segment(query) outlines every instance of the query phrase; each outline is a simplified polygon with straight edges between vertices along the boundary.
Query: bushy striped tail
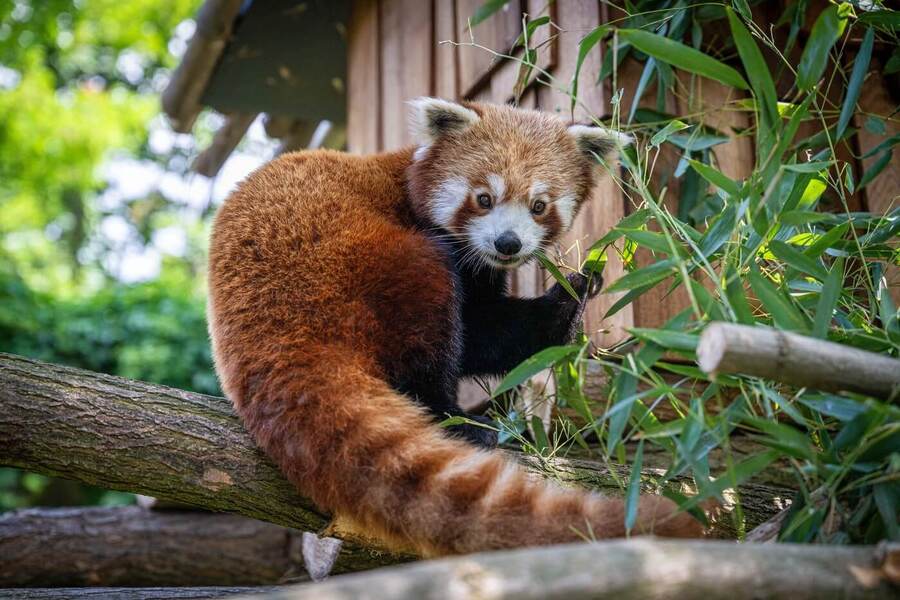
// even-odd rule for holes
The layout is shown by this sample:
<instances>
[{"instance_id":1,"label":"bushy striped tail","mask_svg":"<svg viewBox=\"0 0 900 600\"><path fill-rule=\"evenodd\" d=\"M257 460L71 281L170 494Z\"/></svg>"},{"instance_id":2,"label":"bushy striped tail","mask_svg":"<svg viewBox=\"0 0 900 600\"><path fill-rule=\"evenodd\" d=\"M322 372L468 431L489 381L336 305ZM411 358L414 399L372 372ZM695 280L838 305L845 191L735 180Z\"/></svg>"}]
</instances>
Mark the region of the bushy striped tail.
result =
<instances>
[{"instance_id":1,"label":"bushy striped tail","mask_svg":"<svg viewBox=\"0 0 900 600\"><path fill-rule=\"evenodd\" d=\"M333 362L284 361L285 369L257 377L250 375L240 379L254 383L235 401L240 415L257 440L299 490L324 509L394 547L414 550L429 556L591 539L625 536L623 501L566 488L529 473L499 452L484 451L446 435L421 408L391 389L385 382L369 375L345 356ZM648 496L641 499L635 532L675 537L700 536L702 527L690 516L676 511L675 504L664 498Z\"/></svg>"}]
</instances>

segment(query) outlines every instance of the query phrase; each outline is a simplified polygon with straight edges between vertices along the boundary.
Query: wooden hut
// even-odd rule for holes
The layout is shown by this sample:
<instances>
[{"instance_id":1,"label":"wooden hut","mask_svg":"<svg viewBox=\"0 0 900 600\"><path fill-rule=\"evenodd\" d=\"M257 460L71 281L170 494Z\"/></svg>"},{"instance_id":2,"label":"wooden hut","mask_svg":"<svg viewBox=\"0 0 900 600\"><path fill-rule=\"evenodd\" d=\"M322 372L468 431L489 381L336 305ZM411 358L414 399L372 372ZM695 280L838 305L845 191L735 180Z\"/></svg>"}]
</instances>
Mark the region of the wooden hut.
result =
<instances>
[{"instance_id":1,"label":"wooden hut","mask_svg":"<svg viewBox=\"0 0 900 600\"><path fill-rule=\"evenodd\" d=\"M596 27L617 17L610 3L593 0L513 0L472 28L471 19L484 4L484 0L383 0L293 1L207 0L197 17L197 33L162 100L176 130L187 131L204 105L229 115L210 148L197 159L197 170L210 176L216 172L258 113L265 113L268 134L283 139L283 149L306 147L315 125L326 119L333 125L327 144L361 154L398 148L410 142L404 102L419 95L509 103L558 113L575 121L610 113L611 83L584 82L579 89L579 106L570 114L570 98L565 92L576 66L580 40ZM748 113L733 109L737 91L710 80L675 73L687 93L666 98L668 112L703 114L706 123L734 137L713 149L719 167L737 180L746 176L755 160L753 139L735 134L750 126ZM670 294L661 284L609 318L603 316L621 296L604 293L588 307L586 329L600 346L609 346L625 338L627 327L657 327L689 304L682 287ZM584 208L560 250L569 253L569 264L577 264L577 256L634 208L610 178L599 187L594 201ZM884 212L896 205L900 186L900 154L877 180L851 200L851 209ZM533 76L513 96L520 70L513 47L525 19L535 19L548 15L552 24L536 29L531 46L538 46L537 65L546 72L543 83ZM859 104L875 114L890 114L897 103L884 80L866 85ZM538 295L546 285L546 275L532 264L518 270L512 290L519 295ZM667 184L666 203L676 209L679 181L671 175L679 156L665 151L655 169ZM625 91L620 105L628 107L641 74L642 65L625 61L619 68L616 87ZM585 58L583 73L598 74L606 47L598 43ZM865 150L880 142L860 122L852 147ZM756 6L761 19L776 19L783 9L781 1ZM623 273L622 263L612 256L604 274L612 282ZM860 160L846 154L857 175L876 158ZM654 107L656 95L651 89L643 101Z\"/></svg>"}]
</instances>

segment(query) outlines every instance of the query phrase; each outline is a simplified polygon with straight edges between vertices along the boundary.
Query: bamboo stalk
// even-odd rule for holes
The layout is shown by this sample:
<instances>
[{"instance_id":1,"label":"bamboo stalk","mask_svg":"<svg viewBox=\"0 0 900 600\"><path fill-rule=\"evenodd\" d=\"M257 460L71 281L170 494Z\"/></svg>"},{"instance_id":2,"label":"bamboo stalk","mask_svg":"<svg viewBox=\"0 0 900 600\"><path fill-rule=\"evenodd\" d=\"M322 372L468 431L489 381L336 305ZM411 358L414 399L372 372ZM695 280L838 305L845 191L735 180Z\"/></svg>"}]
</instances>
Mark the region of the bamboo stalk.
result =
<instances>
[{"instance_id":1,"label":"bamboo stalk","mask_svg":"<svg viewBox=\"0 0 900 600\"><path fill-rule=\"evenodd\" d=\"M775 329L716 322L708 325L701 336L697 351L699 367L707 373L739 373L761 377L800 387L809 387L825 391L851 391L886 399L895 397L900 389L900 360L835 343Z\"/></svg>"}]
</instances>

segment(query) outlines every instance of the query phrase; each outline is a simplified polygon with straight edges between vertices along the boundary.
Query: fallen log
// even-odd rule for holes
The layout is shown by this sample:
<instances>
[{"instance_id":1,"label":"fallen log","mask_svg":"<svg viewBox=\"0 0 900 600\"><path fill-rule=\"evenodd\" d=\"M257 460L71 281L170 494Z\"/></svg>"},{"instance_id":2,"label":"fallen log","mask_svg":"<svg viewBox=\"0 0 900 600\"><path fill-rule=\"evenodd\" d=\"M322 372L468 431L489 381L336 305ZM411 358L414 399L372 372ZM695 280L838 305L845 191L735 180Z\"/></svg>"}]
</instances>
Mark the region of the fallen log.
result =
<instances>
[{"instance_id":1,"label":"fallen log","mask_svg":"<svg viewBox=\"0 0 900 600\"><path fill-rule=\"evenodd\" d=\"M74 479L105 488L128 491L215 511L230 512L306 531L321 531L330 521L307 499L300 497L243 429L226 400L0 353L0 450L0 465L12 466L52 476ZM620 495L629 476L627 468L588 461L557 459L540 464L533 458L525 462L533 469L607 493ZM734 525L728 517L716 521L714 536L734 538L738 530L762 523L783 508L778 499L793 495L785 486L751 483L740 488L746 523ZM342 545L333 573L361 570L411 559L382 551L375 546L353 540ZM646 474L650 479L661 474L648 457ZM660 492L648 486L646 492Z\"/></svg>"},{"instance_id":2,"label":"fallen log","mask_svg":"<svg viewBox=\"0 0 900 600\"><path fill-rule=\"evenodd\" d=\"M243 596L256 597L277 591L275 587L187 587L181 588L171 587L137 588L124 587L118 588L99 587L95 588L32 588L0 589L0 598L7 600L182 600Z\"/></svg>"},{"instance_id":3,"label":"fallen log","mask_svg":"<svg viewBox=\"0 0 900 600\"><path fill-rule=\"evenodd\" d=\"M307 499L300 496L269 459L257 448L224 399L41 362L0 352L0 465L11 466L51 476L73 479L104 488L132 492L221 512L230 512L306 531L321 531L330 520ZM334 567L334 573L366 569L410 559L381 551L378 547L351 542L343 544Z\"/></svg>"},{"instance_id":4,"label":"fallen log","mask_svg":"<svg viewBox=\"0 0 900 600\"><path fill-rule=\"evenodd\" d=\"M68 587L91 586L113 587L194 586L257 586L309 580L302 554L303 532L241 516L198 511L150 510L137 506L17 510L0 516L0 588L39 586Z\"/></svg>"},{"instance_id":5,"label":"fallen log","mask_svg":"<svg viewBox=\"0 0 900 600\"><path fill-rule=\"evenodd\" d=\"M799 387L809 387L825 391L852 391L886 399L900 394L900 360L836 343L775 329L718 322L708 324L701 335L697 350L698 362L701 369L708 373L740 373L769 379Z\"/></svg>"},{"instance_id":6,"label":"fallen log","mask_svg":"<svg viewBox=\"0 0 900 600\"><path fill-rule=\"evenodd\" d=\"M896 586L900 581L900 546L835 546L784 544L739 544L732 542L655 540L649 537L626 540L535 548L472 555L435 561L428 561L333 578L322 583L280 587L264 597L283 600L404 599L480 598L525 600L532 599L617 599L671 598L740 600L761 598L793 600L831 598L883 600L900 596Z\"/></svg>"}]
</instances>

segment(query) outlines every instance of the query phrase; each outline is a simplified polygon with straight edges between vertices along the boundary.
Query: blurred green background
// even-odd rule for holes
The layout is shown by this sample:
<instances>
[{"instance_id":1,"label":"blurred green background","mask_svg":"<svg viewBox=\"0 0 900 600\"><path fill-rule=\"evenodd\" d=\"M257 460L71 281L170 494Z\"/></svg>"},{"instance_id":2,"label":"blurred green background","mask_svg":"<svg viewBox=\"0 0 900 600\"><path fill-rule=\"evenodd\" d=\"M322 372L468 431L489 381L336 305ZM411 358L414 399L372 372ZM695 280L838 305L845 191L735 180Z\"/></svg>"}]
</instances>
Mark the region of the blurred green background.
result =
<instances>
[{"instance_id":1,"label":"blurred green background","mask_svg":"<svg viewBox=\"0 0 900 600\"><path fill-rule=\"evenodd\" d=\"M264 159L268 149L251 134L248 144L262 144L243 153L241 148L215 182L187 172L192 159L209 140L220 116L202 114L193 136L173 134L160 112L159 96L194 30L192 18L201 0L0 0L0 351L211 394L220 393L212 367L204 315L205 246L210 215L231 184ZM0 469L0 511L29 505L106 504L134 501L130 494L107 492L10 469Z\"/></svg>"}]
</instances>

